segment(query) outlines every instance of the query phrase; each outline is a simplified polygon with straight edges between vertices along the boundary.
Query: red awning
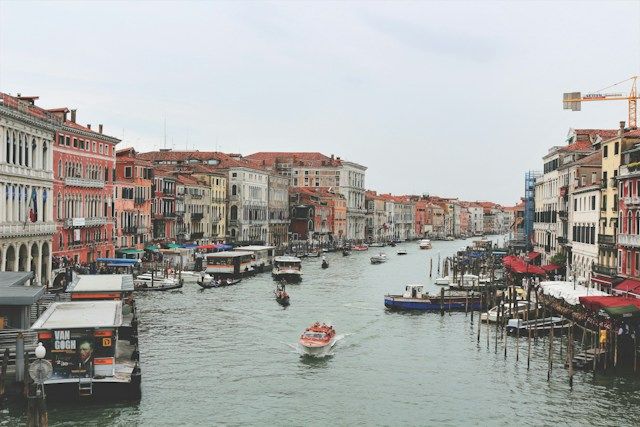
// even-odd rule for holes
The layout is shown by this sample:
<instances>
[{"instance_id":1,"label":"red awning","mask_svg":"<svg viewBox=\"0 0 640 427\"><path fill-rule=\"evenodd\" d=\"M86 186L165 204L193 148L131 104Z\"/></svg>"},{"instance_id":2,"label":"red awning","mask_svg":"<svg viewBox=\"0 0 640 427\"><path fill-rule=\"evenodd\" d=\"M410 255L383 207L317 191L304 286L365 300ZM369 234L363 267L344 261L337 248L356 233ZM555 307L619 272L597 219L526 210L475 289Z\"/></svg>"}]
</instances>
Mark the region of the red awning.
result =
<instances>
[{"instance_id":1,"label":"red awning","mask_svg":"<svg viewBox=\"0 0 640 427\"><path fill-rule=\"evenodd\" d=\"M598 311L607 307L618 307L632 305L640 308L640 299L622 296L582 296L584 297L579 297L580 303L588 309L594 311Z\"/></svg>"},{"instance_id":2,"label":"red awning","mask_svg":"<svg viewBox=\"0 0 640 427\"><path fill-rule=\"evenodd\" d=\"M594 275L591 279L592 282L599 284L604 287L612 287L613 283L613 279L609 277L600 275Z\"/></svg>"},{"instance_id":3,"label":"red awning","mask_svg":"<svg viewBox=\"0 0 640 427\"><path fill-rule=\"evenodd\" d=\"M559 266L554 264L549 264L541 266L541 268L548 272L550 272L558 270L562 267Z\"/></svg>"},{"instance_id":4,"label":"red awning","mask_svg":"<svg viewBox=\"0 0 640 427\"><path fill-rule=\"evenodd\" d=\"M517 260L517 257L513 255L510 255L503 257L502 261L504 266L508 267L509 266L515 261Z\"/></svg>"},{"instance_id":5,"label":"red awning","mask_svg":"<svg viewBox=\"0 0 640 427\"><path fill-rule=\"evenodd\" d=\"M540 253L538 252L532 251L527 254L527 258L530 260L532 260L540 256Z\"/></svg>"},{"instance_id":6,"label":"red awning","mask_svg":"<svg viewBox=\"0 0 640 427\"><path fill-rule=\"evenodd\" d=\"M206 244L208 245L203 245L197 246L197 249L202 249L207 250L214 249L218 248L219 245L215 244Z\"/></svg>"},{"instance_id":7,"label":"red awning","mask_svg":"<svg viewBox=\"0 0 640 427\"><path fill-rule=\"evenodd\" d=\"M525 274L546 276L547 272L539 266L532 265L525 262L521 259L517 258L508 265L505 265L506 268L516 273L521 274Z\"/></svg>"},{"instance_id":8,"label":"red awning","mask_svg":"<svg viewBox=\"0 0 640 427\"><path fill-rule=\"evenodd\" d=\"M640 281L632 279L626 279L617 285L614 289L618 293L640 293Z\"/></svg>"}]
</instances>

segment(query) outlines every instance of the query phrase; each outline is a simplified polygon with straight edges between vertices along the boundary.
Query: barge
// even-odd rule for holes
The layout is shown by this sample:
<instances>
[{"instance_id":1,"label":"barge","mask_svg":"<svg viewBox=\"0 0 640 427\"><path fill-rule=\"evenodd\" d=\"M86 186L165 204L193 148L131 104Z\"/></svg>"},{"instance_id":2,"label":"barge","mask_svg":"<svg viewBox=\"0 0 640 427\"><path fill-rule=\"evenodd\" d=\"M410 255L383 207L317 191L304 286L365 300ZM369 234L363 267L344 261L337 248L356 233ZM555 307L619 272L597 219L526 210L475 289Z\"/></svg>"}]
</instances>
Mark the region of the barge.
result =
<instances>
[{"instance_id":1,"label":"barge","mask_svg":"<svg viewBox=\"0 0 640 427\"><path fill-rule=\"evenodd\" d=\"M385 307L394 310L440 311L442 310L451 311L477 310L482 309L482 297L480 293L460 291L446 291L441 295L432 295L423 292L423 285L406 285L405 292L401 295L395 295L389 294L385 295L384 300Z\"/></svg>"}]
</instances>

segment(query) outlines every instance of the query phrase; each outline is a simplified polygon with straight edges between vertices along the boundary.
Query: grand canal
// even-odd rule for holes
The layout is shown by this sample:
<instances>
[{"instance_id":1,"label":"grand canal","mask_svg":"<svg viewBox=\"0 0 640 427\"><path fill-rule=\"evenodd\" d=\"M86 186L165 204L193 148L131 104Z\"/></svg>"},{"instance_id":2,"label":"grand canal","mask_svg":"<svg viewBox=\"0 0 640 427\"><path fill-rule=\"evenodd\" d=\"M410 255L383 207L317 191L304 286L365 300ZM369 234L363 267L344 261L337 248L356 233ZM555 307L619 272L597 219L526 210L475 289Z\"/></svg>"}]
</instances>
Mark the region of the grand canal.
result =
<instances>
[{"instance_id":1,"label":"grand canal","mask_svg":"<svg viewBox=\"0 0 640 427\"><path fill-rule=\"evenodd\" d=\"M494 351L493 329L489 349L483 328L480 346L476 342L477 322L472 328L466 314L404 314L385 311L383 294L401 292L406 283L429 283L429 259L450 255L471 241L435 242L431 251L420 251L415 242L400 245L409 251L405 257L396 256L397 248L376 248L344 258L340 253L327 255L331 268L322 271L319 258L304 260L304 282L288 287L292 305L284 310L273 299L274 284L268 272L248 279L235 287L202 291L193 283L188 283L180 292L139 295L141 356L143 373L143 397L138 404L50 405L50 425L210 425L215 423L237 425L427 425L584 424L635 425L640 416L640 380L576 372L573 390L569 388L567 375L557 354L551 381L547 382L547 340L541 338L532 349L531 369L527 370L525 344L521 342L520 362L515 361L515 339L509 338L506 361L501 340L498 355ZM332 322L342 337L331 356L323 359L304 359L293 349L300 332L315 320ZM12 425L22 420L16 408L0 412L0 425ZM368 258L379 249L389 255L387 264L371 265Z\"/></svg>"}]
</instances>

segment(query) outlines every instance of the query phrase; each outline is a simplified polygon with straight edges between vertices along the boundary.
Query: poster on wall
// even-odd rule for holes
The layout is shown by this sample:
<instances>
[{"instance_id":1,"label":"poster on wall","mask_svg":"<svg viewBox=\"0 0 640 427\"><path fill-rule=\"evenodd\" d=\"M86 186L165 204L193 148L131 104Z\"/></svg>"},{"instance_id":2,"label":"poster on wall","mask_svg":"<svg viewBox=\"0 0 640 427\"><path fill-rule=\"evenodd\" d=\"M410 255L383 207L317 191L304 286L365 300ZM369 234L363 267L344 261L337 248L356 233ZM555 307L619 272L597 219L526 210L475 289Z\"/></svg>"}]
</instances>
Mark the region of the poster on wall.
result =
<instances>
[{"instance_id":1,"label":"poster on wall","mask_svg":"<svg viewBox=\"0 0 640 427\"><path fill-rule=\"evenodd\" d=\"M44 344L53 367L53 374L52 378L76 378L89 377L93 376L93 360L95 348L95 339L91 330L55 330L51 340Z\"/></svg>"}]
</instances>

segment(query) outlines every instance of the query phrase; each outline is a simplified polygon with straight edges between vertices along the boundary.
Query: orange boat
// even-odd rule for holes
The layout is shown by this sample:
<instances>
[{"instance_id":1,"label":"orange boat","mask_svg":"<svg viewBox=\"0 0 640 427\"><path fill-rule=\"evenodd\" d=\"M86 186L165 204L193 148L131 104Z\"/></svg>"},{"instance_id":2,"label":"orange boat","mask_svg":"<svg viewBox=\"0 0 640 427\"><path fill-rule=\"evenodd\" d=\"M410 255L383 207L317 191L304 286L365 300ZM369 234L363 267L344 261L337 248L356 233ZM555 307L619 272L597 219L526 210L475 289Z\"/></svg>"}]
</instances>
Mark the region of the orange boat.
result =
<instances>
[{"instance_id":1,"label":"orange boat","mask_svg":"<svg viewBox=\"0 0 640 427\"><path fill-rule=\"evenodd\" d=\"M355 251L366 251L368 250L368 246L365 244L361 244L363 245L356 245L352 247L352 250Z\"/></svg>"},{"instance_id":2,"label":"orange boat","mask_svg":"<svg viewBox=\"0 0 640 427\"><path fill-rule=\"evenodd\" d=\"M307 355L320 355L332 347L335 342L335 331L333 327L324 323L316 322L303 332L299 340L300 347Z\"/></svg>"}]
</instances>

